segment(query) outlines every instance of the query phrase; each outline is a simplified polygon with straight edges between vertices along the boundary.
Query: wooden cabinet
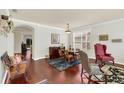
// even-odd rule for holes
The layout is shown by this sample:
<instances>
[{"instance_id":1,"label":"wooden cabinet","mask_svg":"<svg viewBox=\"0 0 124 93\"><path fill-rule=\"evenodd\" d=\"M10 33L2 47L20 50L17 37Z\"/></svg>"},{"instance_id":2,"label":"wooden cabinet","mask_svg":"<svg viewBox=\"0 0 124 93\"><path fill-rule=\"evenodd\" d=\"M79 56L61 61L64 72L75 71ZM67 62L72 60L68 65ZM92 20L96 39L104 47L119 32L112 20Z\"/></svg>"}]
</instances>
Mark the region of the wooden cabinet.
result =
<instances>
[{"instance_id":1,"label":"wooden cabinet","mask_svg":"<svg viewBox=\"0 0 124 93\"><path fill-rule=\"evenodd\" d=\"M50 59L60 58L58 57L60 57L59 52L60 47L49 47L49 55Z\"/></svg>"}]
</instances>

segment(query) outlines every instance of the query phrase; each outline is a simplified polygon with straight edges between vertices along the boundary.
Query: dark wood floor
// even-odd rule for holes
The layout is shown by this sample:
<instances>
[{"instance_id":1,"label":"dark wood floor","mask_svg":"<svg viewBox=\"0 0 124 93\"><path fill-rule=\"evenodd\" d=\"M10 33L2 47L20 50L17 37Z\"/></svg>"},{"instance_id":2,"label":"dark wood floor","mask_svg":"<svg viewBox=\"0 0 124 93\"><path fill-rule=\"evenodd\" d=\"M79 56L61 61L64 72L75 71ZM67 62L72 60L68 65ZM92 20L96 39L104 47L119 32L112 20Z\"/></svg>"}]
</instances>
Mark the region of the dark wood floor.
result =
<instances>
[{"instance_id":1,"label":"dark wood floor","mask_svg":"<svg viewBox=\"0 0 124 93\"><path fill-rule=\"evenodd\" d=\"M48 64L46 59L41 59L43 60L34 61L30 61L29 63L28 76L27 74L28 79L26 83L24 76L23 75L11 81L11 83L16 84L24 84L28 83L30 84L40 82L41 80L48 79L48 82L51 84L73 84L71 83L80 84L81 82L80 74L81 72L81 65L78 65L73 67L61 72L57 70Z\"/></svg>"},{"instance_id":2,"label":"dark wood floor","mask_svg":"<svg viewBox=\"0 0 124 93\"><path fill-rule=\"evenodd\" d=\"M16 78L10 82L12 83L10 84L33 84L41 81L45 79L47 79L49 84L80 84L82 83L81 80L80 76L81 72L81 64L78 65L70 68L66 70L61 72L57 70L48 64L46 59L39 59L41 60L33 61L28 61L28 65L29 63L28 68L29 66L27 73L26 78L25 80L24 75L20 76L21 77ZM87 79L84 79L85 82L87 82ZM120 66L119 64L118 66Z\"/></svg>"}]
</instances>

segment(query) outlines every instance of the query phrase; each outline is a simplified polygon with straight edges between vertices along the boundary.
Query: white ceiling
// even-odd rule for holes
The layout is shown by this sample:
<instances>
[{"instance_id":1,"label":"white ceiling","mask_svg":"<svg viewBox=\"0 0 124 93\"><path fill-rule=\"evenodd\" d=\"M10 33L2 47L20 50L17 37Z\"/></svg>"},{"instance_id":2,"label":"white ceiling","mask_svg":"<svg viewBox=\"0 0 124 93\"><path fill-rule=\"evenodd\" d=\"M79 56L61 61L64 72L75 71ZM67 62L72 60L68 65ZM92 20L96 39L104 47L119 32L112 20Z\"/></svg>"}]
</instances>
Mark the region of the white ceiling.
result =
<instances>
[{"instance_id":1,"label":"white ceiling","mask_svg":"<svg viewBox=\"0 0 124 93\"><path fill-rule=\"evenodd\" d=\"M70 26L71 28L85 25L99 23L101 22L113 20L117 19L124 18L124 9L118 10L115 9L111 10L92 9L82 9L78 10L72 9L68 10L70 9L64 9L66 10L62 9L61 10L59 9L18 9L16 10L10 10L10 15L11 13L12 17L19 19L30 21L38 23L45 25L57 27L64 28L66 27L66 23L70 23Z\"/></svg>"}]
</instances>

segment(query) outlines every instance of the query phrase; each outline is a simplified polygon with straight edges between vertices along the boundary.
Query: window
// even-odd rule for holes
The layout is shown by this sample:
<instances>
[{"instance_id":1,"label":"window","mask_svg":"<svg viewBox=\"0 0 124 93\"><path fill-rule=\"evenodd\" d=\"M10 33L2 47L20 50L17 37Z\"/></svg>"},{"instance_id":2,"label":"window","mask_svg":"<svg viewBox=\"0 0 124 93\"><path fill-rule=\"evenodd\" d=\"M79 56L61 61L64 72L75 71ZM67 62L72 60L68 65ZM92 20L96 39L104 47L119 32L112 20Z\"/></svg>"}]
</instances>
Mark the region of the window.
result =
<instances>
[{"instance_id":1,"label":"window","mask_svg":"<svg viewBox=\"0 0 124 93\"><path fill-rule=\"evenodd\" d=\"M90 32L77 32L73 33L73 45L74 49L80 49L86 51L90 49Z\"/></svg>"}]
</instances>

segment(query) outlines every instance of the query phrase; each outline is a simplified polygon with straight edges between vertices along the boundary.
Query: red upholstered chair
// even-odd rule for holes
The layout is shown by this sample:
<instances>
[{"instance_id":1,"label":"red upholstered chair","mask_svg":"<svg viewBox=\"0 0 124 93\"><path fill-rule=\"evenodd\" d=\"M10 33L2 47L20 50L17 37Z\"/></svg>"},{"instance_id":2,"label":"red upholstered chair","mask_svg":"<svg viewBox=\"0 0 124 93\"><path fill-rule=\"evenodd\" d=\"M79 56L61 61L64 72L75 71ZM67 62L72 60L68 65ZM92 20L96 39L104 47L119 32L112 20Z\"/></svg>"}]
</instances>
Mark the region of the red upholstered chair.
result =
<instances>
[{"instance_id":1,"label":"red upholstered chair","mask_svg":"<svg viewBox=\"0 0 124 93\"><path fill-rule=\"evenodd\" d=\"M96 62L99 60L100 61L104 64L107 62L113 62L113 66L114 64L114 59L111 55L111 54L106 53L106 49L107 49L106 45L100 44L98 43L94 45L95 50Z\"/></svg>"}]
</instances>

